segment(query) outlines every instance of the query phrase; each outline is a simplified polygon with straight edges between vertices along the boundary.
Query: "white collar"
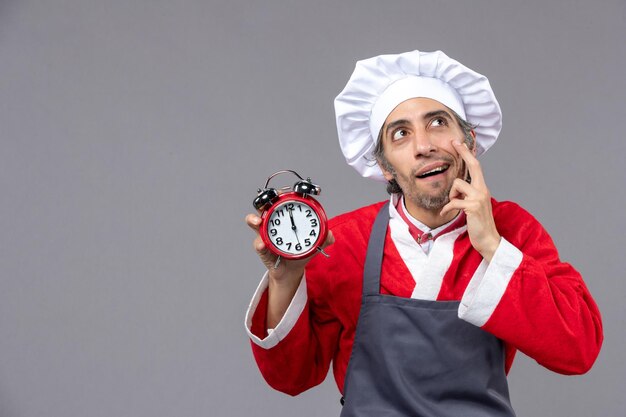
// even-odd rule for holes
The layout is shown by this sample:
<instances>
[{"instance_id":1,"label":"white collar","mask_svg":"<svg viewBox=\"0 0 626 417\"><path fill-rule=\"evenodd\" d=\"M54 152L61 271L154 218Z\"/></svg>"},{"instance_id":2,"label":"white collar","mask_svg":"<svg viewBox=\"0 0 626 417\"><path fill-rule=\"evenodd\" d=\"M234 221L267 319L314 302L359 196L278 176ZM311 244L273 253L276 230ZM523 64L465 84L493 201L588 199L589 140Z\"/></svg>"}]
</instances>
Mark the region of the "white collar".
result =
<instances>
[{"instance_id":1,"label":"white collar","mask_svg":"<svg viewBox=\"0 0 626 417\"><path fill-rule=\"evenodd\" d=\"M398 218L404 222L404 220L401 216L396 209L397 204L399 199L401 203L400 206L404 213L407 219L422 232L431 234L433 237L437 235L444 230L453 222L458 218L459 214L452 219L448 222L434 229L432 229L418 220L413 217L408 211L405 206L403 195L398 193L399 194L392 194L390 198L390 218Z\"/></svg>"}]
</instances>

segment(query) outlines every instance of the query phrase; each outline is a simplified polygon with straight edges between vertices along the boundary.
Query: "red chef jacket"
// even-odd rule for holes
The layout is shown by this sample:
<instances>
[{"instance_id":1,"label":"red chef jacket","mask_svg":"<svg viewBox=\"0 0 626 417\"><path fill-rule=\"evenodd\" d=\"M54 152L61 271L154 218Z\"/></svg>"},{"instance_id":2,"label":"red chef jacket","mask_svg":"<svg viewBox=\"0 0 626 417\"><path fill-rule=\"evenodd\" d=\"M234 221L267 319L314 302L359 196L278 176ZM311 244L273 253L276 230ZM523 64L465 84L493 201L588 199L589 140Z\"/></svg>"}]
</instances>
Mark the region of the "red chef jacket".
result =
<instances>
[{"instance_id":1,"label":"red chef jacket","mask_svg":"<svg viewBox=\"0 0 626 417\"><path fill-rule=\"evenodd\" d=\"M507 374L518 349L550 370L565 374L585 373L595 361L603 340L602 326L600 313L580 275L572 266L561 261L552 239L537 220L515 203L492 201L494 219L502 240L491 262L487 262L472 246L464 222L455 222L454 227L445 229L433 242L429 253L424 252L409 231L409 226L395 208L398 196L392 196L389 227L387 232L381 277L381 293L404 297L444 301L461 301L458 314L460 318L487 331L503 341L506 349L506 368ZM370 231L376 214L384 202L380 202L331 219L329 224L336 242L325 250L331 257L315 256L307 266L304 278L284 318L269 334L266 328L267 278L263 279L252 300L246 316L246 323L254 355L260 370L269 385L288 394L295 395L322 382L325 378L331 363L338 388L342 391L361 304L363 264Z\"/></svg>"}]
</instances>

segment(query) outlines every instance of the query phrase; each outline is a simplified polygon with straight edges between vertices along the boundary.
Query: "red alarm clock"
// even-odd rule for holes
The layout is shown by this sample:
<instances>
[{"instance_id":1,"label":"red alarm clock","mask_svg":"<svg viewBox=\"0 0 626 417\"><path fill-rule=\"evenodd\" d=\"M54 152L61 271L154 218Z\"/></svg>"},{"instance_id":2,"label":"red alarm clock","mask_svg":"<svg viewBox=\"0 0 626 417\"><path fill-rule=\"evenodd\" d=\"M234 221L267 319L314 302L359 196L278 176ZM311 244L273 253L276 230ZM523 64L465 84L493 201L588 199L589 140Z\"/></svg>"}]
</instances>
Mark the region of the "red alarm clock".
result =
<instances>
[{"instance_id":1,"label":"red alarm clock","mask_svg":"<svg viewBox=\"0 0 626 417\"><path fill-rule=\"evenodd\" d=\"M327 217L321 204L311 196L320 194L321 188L311 182L310 178L304 179L293 170L282 170L273 174L268 178L264 188L258 190L258 195L253 202L253 206L260 211L262 220L259 231L261 237L267 248L279 257L276 264L280 261L280 257L291 260L303 259L311 255L316 250L325 254L321 248L326 238L328 230L327 223ZM297 176L300 180L294 184L292 188L282 188L280 193L275 188L268 188L269 182L273 177L284 173L291 173Z\"/></svg>"}]
</instances>

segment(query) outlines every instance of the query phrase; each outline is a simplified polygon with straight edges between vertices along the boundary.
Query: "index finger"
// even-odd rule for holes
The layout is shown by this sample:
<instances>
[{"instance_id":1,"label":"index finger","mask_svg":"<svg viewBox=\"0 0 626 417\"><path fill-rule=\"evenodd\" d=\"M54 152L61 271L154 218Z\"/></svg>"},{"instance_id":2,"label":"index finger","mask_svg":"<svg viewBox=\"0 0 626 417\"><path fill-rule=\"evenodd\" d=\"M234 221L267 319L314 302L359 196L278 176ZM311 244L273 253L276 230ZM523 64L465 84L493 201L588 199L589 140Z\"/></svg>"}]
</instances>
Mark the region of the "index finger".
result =
<instances>
[{"instance_id":1,"label":"index finger","mask_svg":"<svg viewBox=\"0 0 626 417\"><path fill-rule=\"evenodd\" d=\"M261 217L255 214L248 214L245 218L245 220L248 226L252 229L258 232L261 221Z\"/></svg>"},{"instance_id":2,"label":"index finger","mask_svg":"<svg viewBox=\"0 0 626 417\"><path fill-rule=\"evenodd\" d=\"M469 149L465 143L462 143L456 139L452 140L452 144L466 164L468 168L473 183L476 184L485 185L484 177L482 171L479 161L477 159Z\"/></svg>"}]
</instances>

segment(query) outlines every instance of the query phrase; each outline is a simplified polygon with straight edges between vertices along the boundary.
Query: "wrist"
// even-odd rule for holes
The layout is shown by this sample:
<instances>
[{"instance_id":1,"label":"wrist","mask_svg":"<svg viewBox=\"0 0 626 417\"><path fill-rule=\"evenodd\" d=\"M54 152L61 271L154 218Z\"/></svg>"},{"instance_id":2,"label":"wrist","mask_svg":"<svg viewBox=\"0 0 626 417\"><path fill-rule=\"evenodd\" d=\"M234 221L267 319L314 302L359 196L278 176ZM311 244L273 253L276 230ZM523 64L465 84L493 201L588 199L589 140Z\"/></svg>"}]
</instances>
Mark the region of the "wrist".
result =
<instances>
[{"instance_id":1,"label":"wrist","mask_svg":"<svg viewBox=\"0 0 626 417\"><path fill-rule=\"evenodd\" d=\"M272 288L280 289L280 290L297 288L304 273L304 268L292 269L280 269L274 270L270 269L268 275L268 285Z\"/></svg>"},{"instance_id":2,"label":"wrist","mask_svg":"<svg viewBox=\"0 0 626 417\"><path fill-rule=\"evenodd\" d=\"M482 249L479 252L484 259L488 261L486 262L491 262L491 261L495 254L500 244L501 239L501 235L498 235L489 241L491 242L488 244Z\"/></svg>"},{"instance_id":3,"label":"wrist","mask_svg":"<svg viewBox=\"0 0 626 417\"><path fill-rule=\"evenodd\" d=\"M282 277L281 279L273 279L270 274L268 277L268 299L267 320L266 322L267 328L275 328L282 319L287 311L295 296L302 281L303 275L297 276Z\"/></svg>"}]
</instances>

